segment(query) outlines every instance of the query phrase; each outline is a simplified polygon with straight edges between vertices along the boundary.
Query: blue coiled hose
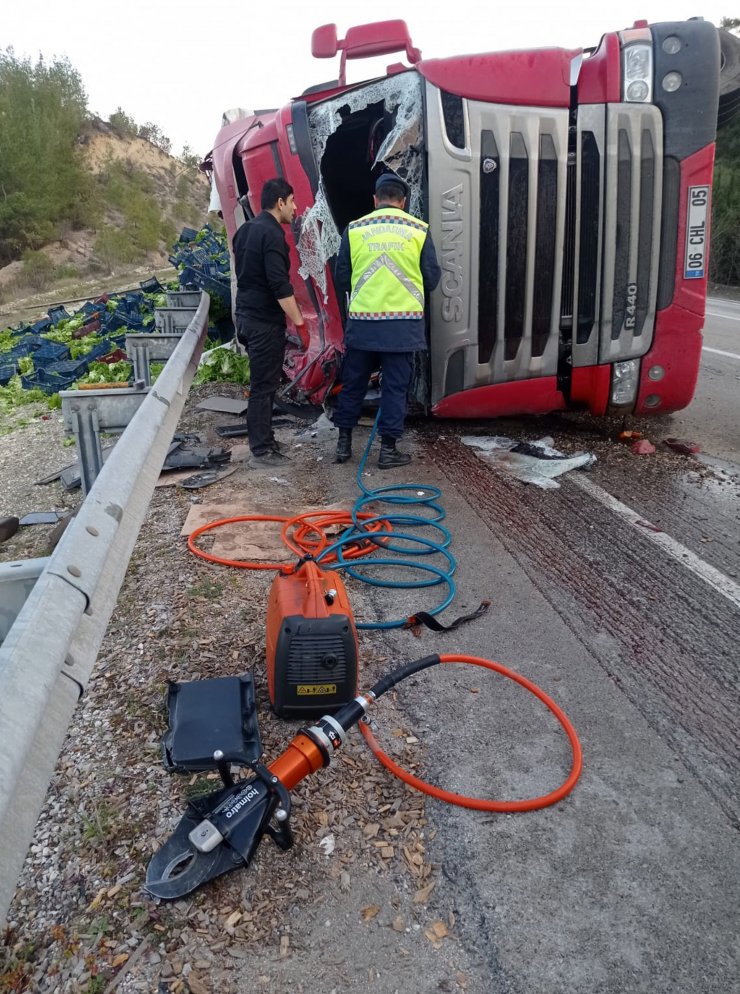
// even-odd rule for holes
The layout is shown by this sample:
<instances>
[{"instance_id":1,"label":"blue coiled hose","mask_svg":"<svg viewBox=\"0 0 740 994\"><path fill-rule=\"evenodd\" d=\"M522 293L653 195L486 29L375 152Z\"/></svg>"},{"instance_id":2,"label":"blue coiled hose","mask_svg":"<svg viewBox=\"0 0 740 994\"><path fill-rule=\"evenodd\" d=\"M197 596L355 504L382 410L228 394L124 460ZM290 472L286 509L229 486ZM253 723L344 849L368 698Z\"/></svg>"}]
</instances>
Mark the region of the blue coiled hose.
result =
<instances>
[{"instance_id":1,"label":"blue coiled hose","mask_svg":"<svg viewBox=\"0 0 740 994\"><path fill-rule=\"evenodd\" d=\"M436 487L409 483L382 487L372 490L368 489L363 481L363 474L378 428L377 417L357 471L357 483L361 493L351 511L354 524L336 542L322 550L315 558L318 564L333 553L337 558L331 569L341 569L354 578L372 586L399 589L416 589L445 583L448 593L437 606L428 610L428 614L435 616L448 607L455 597L456 587L453 577L457 564L449 549L452 537L448 529L441 524L446 516L444 508L437 502L442 492ZM376 557L348 560L343 558L342 551L345 546L356 543L359 539L373 542L386 551L397 553L400 557L382 558ZM421 571L428 575L418 580L385 580L364 575L366 567L406 567ZM388 513L360 521L359 516L369 505L379 503L401 507L405 513ZM356 623L359 629L385 630L403 627L408 624L408 617L390 621ZM396 526L415 528L424 527L436 529L442 536L441 542L420 535L396 531ZM419 556L431 556L437 554L445 558L447 568L416 561ZM385 520L394 527L393 531L368 533L367 525ZM411 514L405 510L415 505L426 507L435 513L430 517ZM399 545L398 539L414 545Z\"/></svg>"}]
</instances>

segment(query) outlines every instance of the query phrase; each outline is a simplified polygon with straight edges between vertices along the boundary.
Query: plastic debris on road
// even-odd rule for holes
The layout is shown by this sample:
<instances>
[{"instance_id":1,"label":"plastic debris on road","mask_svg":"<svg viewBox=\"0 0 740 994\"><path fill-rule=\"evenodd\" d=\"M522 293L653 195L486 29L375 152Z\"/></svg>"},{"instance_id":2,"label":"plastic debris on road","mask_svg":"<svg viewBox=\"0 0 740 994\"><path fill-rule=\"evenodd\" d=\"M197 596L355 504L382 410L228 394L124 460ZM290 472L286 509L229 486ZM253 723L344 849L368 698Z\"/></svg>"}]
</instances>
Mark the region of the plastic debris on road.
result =
<instances>
[{"instance_id":1,"label":"plastic debris on road","mask_svg":"<svg viewBox=\"0 0 740 994\"><path fill-rule=\"evenodd\" d=\"M550 436L531 442L520 442L504 436L462 436L462 443L475 449L478 457L503 473L544 489L557 489L560 485L554 478L575 469L589 469L596 463L596 456L591 453L578 453L569 457L553 447L553 440Z\"/></svg>"},{"instance_id":2,"label":"plastic debris on road","mask_svg":"<svg viewBox=\"0 0 740 994\"><path fill-rule=\"evenodd\" d=\"M315 422L297 433L298 437L321 440L338 436L338 430L325 413L322 413Z\"/></svg>"},{"instance_id":3,"label":"plastic debris on road","mask_svg":"<svg viewBox=\"0 0 740 994\"><path fill-rule=\"evenodd\" d=\"M699 444L693 441L688 441L672 437L664 439L664 445L676 452L682 455L693 455L701 452L701 448Z\"/></svg>"}]
</instances>

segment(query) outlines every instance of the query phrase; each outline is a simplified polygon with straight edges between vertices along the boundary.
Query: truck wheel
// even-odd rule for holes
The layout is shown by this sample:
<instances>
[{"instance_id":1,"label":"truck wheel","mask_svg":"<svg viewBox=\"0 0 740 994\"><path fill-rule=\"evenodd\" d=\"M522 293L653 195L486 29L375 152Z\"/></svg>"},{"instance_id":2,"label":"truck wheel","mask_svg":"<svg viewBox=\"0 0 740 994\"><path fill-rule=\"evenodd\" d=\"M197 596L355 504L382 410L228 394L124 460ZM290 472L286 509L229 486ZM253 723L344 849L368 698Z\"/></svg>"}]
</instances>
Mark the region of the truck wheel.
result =
<instances>
[{"instance_id":1,"label":"truck wheel","mask_svg":"<svg viewBox=\"0 0 740 994\"><path fill-rule=\"evenodd\" d=\"M729 123L740 110L740 38L725 30L719 28L720 47L721 51L718 120L718 127L722 127Z\"/></svg>"}]
</instances>

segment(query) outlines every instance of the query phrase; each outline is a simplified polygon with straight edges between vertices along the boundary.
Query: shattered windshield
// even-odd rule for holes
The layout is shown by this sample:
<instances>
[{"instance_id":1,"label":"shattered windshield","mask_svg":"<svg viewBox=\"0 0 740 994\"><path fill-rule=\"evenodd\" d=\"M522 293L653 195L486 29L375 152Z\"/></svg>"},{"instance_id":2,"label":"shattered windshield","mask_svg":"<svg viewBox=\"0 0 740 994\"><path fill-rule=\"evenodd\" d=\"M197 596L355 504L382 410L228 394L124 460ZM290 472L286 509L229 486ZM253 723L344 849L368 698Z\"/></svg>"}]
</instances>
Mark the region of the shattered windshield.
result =
<instances>
[{"instance_id":1,"label":"shattered windshield","mask_svg":"<svg viewBox=\"0 0 740 994\"><path fill-rule=\"evenodd\" d=\"M342 232L349 222L373 209L372 195L375 179L390 168L406 181L410 189L409 213L422 218L423 198L422 184L424 159L422 79L414 70L367 84L310 107L308 117L311 143L320 176L314 204L302 217L298 249L301 260L300 276L312 277L327 300L326 263L338 251Z\"/></svg>"}]
</instances>

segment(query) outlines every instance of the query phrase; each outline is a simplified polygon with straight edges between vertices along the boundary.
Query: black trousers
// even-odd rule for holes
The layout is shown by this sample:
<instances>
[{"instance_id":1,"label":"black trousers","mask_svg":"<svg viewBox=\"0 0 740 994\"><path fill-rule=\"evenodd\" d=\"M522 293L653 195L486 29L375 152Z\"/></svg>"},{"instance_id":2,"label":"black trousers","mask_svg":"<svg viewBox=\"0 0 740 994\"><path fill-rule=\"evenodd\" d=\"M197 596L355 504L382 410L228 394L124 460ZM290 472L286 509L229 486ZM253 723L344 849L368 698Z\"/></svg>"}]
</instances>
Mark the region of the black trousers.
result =
<instances>
[{"instance_id":1,"label":"black trousers","mask_svg":"<svg viewBox=\"0 0 740 994\"><path fill-rule=\"evenodd\" d=\"M253 455L261 455L271 450L274 444L274 436L272 426L272 414L275 395L280 382L285 350L285 325L261 321L245 315L236 314L237 338L246 349L249 357L250 373L250 389L247 416L248 442Z\"/></svg>"},{"instance_id":2,"label":"black trousers","mask_svg":"<svg viewBox=\"0 0 740 994\"><path fill-rule=\"evenodd\" d=\"M380 367L382 375L380 410L378 429L380 435L398 439L402 436L404 429L408 391L412 380L414 367L413 352L371 352L349 348L345 354L341 369L342 385L333 421L337 427L354 428L359 418L371 373Z\"/></svg>"}]
</instances>

